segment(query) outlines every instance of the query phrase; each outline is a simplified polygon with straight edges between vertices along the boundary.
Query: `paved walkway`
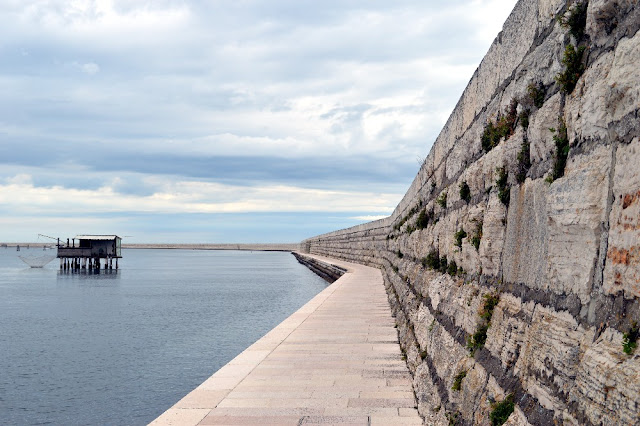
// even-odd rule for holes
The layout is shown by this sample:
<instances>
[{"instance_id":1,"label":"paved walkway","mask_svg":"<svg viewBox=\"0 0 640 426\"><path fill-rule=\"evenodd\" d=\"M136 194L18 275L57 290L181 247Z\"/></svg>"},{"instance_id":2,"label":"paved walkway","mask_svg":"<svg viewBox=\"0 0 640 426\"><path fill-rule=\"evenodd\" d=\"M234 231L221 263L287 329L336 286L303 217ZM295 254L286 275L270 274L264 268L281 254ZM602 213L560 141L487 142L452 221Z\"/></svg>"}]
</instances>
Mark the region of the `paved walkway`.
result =
<instances>
[{"instance_id":1,"label":"paved walkway","mask_svg":"<svg viewBox=\"0 0 640 426\"><path fill-rule=\"evenodd\" d=\"M239 355L154 421L152 425L312 424L316 423L372 425L407 424L423 424L417 412L408 369L402 358L380 271L366 266L313 256L350 270L283 322Z\"/></svg>"}]
</instances>

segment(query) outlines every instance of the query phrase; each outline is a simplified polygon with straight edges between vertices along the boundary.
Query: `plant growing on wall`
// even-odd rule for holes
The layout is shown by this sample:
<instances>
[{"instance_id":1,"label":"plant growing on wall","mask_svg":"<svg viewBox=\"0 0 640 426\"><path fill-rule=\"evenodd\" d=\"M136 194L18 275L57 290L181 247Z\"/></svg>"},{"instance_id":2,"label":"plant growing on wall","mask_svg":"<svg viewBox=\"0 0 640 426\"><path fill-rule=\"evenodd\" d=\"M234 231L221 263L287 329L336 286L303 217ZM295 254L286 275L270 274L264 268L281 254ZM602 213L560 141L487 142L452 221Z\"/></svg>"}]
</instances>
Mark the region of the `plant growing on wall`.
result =
<instances>
[{"instance_id":1,"label":"plant growing on wall","mask_svg":"<svg viewBox=\"0 0 640 426\"><path fill-rule=\"evenodd\" d=\"M485 126L481 137L481 141L482 147L485 152L489 151L499 144L501 136L494 124L490 119Z\"/></svg>"},{"instance_id":2,"label":"plant growing on wall","mask_svg":"<svg viewBox=\"0 0 640 426\"><path fill-rule=\"evenodd\" d=\"M467 338L467 348L470 352L471 356L475 355L476 350L482 348L486 342L488 329L491 325L491 321L495 306L499 303L499 293L495 292L485 294L482 308L479 313L480 320L479 321L475 333Z\"/></svg>"},{"instance_id":3,"label":"plant growing on wall","mask_svg":"<svg viewBox=\"0 0 640 426\"><path fill-rule=\"evenodd\" d=\"M476 228L472 236L471 237L471 244L477 249L475 250L479 250L480 243L482 238L482 232L483 222L479 221L476 226Z\"/></svg>"},{"instance_id":4,"label":"plant growing on wall","mask_svg":"<svg viewBox=\"0 0 640 426\"><path fill-rule=\"evenodd\" d=\"M485 320L489 323L492 317L495 306L499 303L499 295L496 291L492 293L488 293L484 295L484 300L482 308L480 312L480 317Z\"/></svg>"},{"instance_id":5,"label":"plant growing on wall","mask_svg":"<svg viewBox=\"0 0 640 426\"><path fill-rule=\"evenodd\" d=\"M433 211L428 211L427 213L426 209L422 209L416 221L416 228L418 229L422 229L426 228L429 224L433 217Z\"/></svg>"},{"instance_id":6,"label":"plant growing on wall","mask_svg":"<svg viewBox=\"0 0 640 426\"><path fill-rule=\"evenodd\" d=\"M463 238L467 238L467 234L462 227L454 234L455 244L455 246L461 249L462 243Z\"/></svg>"},{"instance_id":7,"label":"plant growing on wall","mask_svg":"<svg viewBox=\"0 0 640 426\"><path fill-rule=\"evenodd\" d=\"M628 332L623 334L623 350L625 354L631 355L637 347L637 341L640 336L640 331L636 322L634 322Z\"/></svg>"},{"instance_id":8,"label":"plant growing on wall","mask_svg":"<svg viewBox=\"0 0 640 426\"><path fill-rule=\"evenodd\" d=\"M448 263L447 272L450 276L456 276L458 272L458 269L457 264L454 259L452 261Z\"/></svg>"},{"instance_id":9,"label":"plant growing on wall","mask_svg":"<svg viewBox=\"0 0 640 426\"><path fill-rule=\"evenodd\" d=\"M517 110L518 103L516 99L512 99L504 115L500 113L498 115L495 122L489 120L485 126L481 139L481 144L484 151L487 152L497 146L502 138L508 140L510 136L514 134L516 127L516 122L518 117Z\"/></svg>"},{"instance_id":10,"label":"plant growing on wall","mask_svg":"<svg viewBox=\"0 0 640 426\"><path fill-rule=\"evenodd\" d=\"M544 85L540 82L535 82L537 83L531 82L527 87L527 93L529 100L536 108L540 108L543 106L546 94L546 89Z\"/></svg>"},{"instance_id":11,"label":"plant growing on wall","mask_svg":"<svg viewBox=\"0 0 640 426\"><path fill-rule=\"evenodd\" d=\"M461 389L461 385L463 380L466 376L467 375L467 371L465 370L461 370L454 378L453 384L451 389L455 391L460 391Z\"/></svg>"},{"instance_id":12,"label":"plant growing on wall","mask_svg":"<svg viewBox=\"0 0 640 426\"><path fill-rule=\"evenodd\" d=\"M517 156L518 168L516 175L516 179L518 183L523 183L529 170L531 166L530 157L530 145L526 137L525 137L522 143L521 148Z\"/></svg>"},{"instance_id":13,"label":"plant growing on wall","mask_svg":"<svg viewBox=\"0 0 640 426\"><path fill-rule=\"evenodd\" d=\"M550 183L564 175L565 169L570 148L566 126L562 117L560 117L558 129L553 128L549 129L553 134L553 138L556 149L553 168L551 175L547 179Z\"/></svg>"},{"instance_id":14,"label":"plant growing on wall","mask_svg":"<svg viewBox=\"0 0 640 426\"><path fill-rule=\"evenodd\" d=\"M510 199L510 188L508 185L508 174L505 167L501 167L496 169L497 174L496 185L498 192L498 198L504 205L508 207Z\"/></svg>"},{"instance_id":15,"label":"plant growing on wall","mask_svg":"<svg viewBox=\"0 0 640 426\"><path fill-rule=\"evenodd\" d=\"M523 110L522 110L518 117L518 119L523 129L528 129L529 123L530 111L529 109L525 109Z\"/></svg>"},{"instance_id":16,"label":"plant growing on wall","mask_svg":"<svg viewBox=\"0 0 640 426\"><path fill-rule=\"evenodd\" d=\"M457 412L448 412L446 413L446 417L448 421L448 425L451 426L456 426L460 423L459 422L460 413L456 411Z\"/></svg>"},{"instance_id":17,"label":"plant growing on wall","mask_svg":"<svg viewBox=\"0 0 640 426\"><path fill-rule=\"evenodd\" d=\"M488 326L487 324L482 324L477 327L473 335L469 336L467 339L467 348L470 352L470 355L473 356L476 350L482 348L486 342Z\"/></svg>"},{"instance_id":18,"label":"plant growing on wall","mask_svg":"<svg viewBox=\"0 0 640 426\"><path fill-rule=\"evenodd\" d=\"M448 268L448 260L446 256L444 256L440 258L440 264L438 270L439 272L443 273L443 274L447 272Z\"/></svg>"},{"instance_id":19,"label":"plant growing on wall","mask_svg":"<svg viewBox=\"0 0 640 426\"><path fill-rule=\"evenodd\" d=\"M440 266L440 260L439 253L437 250L433 249L428 253L426 257L422 259L422 266L433 270L438 270Z\"/></svg>"},{"instance_id":20,"label":"plant growing on wall","mask_svg":"<svg viewBox=\"0 0 640 426\"><path fill-rule=\"evenodd\" d=\"M578 80L585 70L585 67L583 63L583 58L586 48L585 46L581 46L576 49L572 44L566 46L562 62L565 67L564 71L563 71L556 76L556 80L561 87L561 90L565 93L569 94L573 92Z\"/></svg>"},{"instance_id":21,"label":"plant growing on wall","mask_svg":"<svg viewBox=\"0 0 640 426\"><path fill-rule=\"evenodd\" d=\"M495 402L491 404L492 410L490 413L491 426L501 426L508 420L509 416L513 413L515 406L513 399L513 394L508 394L503 400L499 402Z\"/></svg>"},{"instance_id":22,"label":"plant growing on wall","mask_svg":"<svg viewBox=\"0 0 640 426\"><path fill-rule=\"evenodd\" d=\"M447 195L446 191L445 191L440 194L440 195L436 200L437 204L444 209L446 209L447 205Z\"/></svg>"},{"instance_id":23,"label":"plant growing on wall","mask_svg":"<svg viewBox=\"0 0 640 426\"><path fill-rule=\"evenodd\" d=\"M468 203L470 201L471 195L470 188L465 180L459 185L460 191L459 190L460 197L461 199Z\"/></svg>"},{"instance_id":24,"label":"plant growing on wall","mask_svg":"<svg viewBox=\"0 0 640 426\"><path fill-rule=\"evenodd\" d=\"M583 37L586 26L587 10L588 5L586 1L577 3L564 15L557 16L557 19L561 26L569 29L569 33L574 37L576 41L580 41Z\"/></svg>"}]
</instances>

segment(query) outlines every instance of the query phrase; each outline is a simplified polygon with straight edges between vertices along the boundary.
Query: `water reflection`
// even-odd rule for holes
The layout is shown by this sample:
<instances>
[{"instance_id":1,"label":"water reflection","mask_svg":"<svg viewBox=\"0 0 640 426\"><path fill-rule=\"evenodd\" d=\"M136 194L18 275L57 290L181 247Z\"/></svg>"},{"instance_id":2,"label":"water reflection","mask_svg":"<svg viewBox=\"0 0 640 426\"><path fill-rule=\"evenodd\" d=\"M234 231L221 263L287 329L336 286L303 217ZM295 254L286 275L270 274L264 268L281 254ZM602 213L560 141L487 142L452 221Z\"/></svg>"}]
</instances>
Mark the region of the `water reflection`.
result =
<instances>
[{"instance_id":1,"label":"water reflection","mask_svg":"<svg viewBox=\"0 0 640 426\"><path fill-rule=\"evenodd\" d=\"M96 279L115 279L120 277L119 270L113 269L96 269L91 268L87 269L75 269L57 270L57 279L65 279L69 277L87 278Z\"/></svg>"}]
</instances>

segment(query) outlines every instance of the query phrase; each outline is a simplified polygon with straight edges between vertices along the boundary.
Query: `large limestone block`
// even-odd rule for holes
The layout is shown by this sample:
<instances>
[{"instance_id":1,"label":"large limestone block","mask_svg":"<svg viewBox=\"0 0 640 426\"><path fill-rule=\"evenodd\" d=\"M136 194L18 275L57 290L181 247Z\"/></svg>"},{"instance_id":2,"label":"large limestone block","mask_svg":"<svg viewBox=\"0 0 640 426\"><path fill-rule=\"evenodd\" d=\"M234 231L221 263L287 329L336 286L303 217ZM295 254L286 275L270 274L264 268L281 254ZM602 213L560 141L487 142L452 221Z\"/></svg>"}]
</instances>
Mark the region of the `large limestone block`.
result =
<instances>
[{"instance_id":1,"label":"large limestone block","mask_svg":"<svg viewBox=\"0 0 640 426\"><path fill-rule=\"evenodd\" d=\"M479 139L474 132L469 131L464 133L461 137L457 138L455 143L449 155L446 159L446 174L448 179L453 179L470 163L475 152L473 149L474 145L477 145Z\"/></svg>"},{"instance_id":2,"label":"large limestone block","mask_svg":"<svg viewBox=\"0 0 640 426\"><path fill-rule=\"evenodd\" d=\"M609 52L601 57L584 73L574 91L566 98L565 113L569 139L574 143L578 140L593 139L607 140L608 135L608 128L610 112L607 105L612 95L612 89L609 77L614 57L613 52Z\"/></svg>"},{"instance_id":3,"label":"large limestone block","mask_svg":"<svg viewBox=\"0 0 640 426\"><path fill-rule=\"evenodd\" d=\"M530 145L530 157L532 165L535 167L536 163L545 162L551 158L555 149L555 144L553 140L553 135L549 129L558 127L558 120L560 115L561 101L561 94L557 93L546 101L541 108L533 113L530 118L530 123L528 129L528 138Z\"/></svg>"},{"instance_id":4,"label":"large limestone block","mask_svg":"<svg viewBox=\"0 0 640 426\"><path fill-rule=\"evenodd\" d=\"M491 338L487 340L486 347L493 355L501 361L503 368L508 369L514 366L517 361L525 342L528 323L524 318L530 319L533 309L533 303L523 304L520 299L507 293L502 293L500 299L499 309L495 309L492 318L491 326L489 332Z\"/></svg>"},{"instance_id":5,"label":"large limestone block","mask_svg":"<svg viewBox=\"0 0 640 426\"><path fill-rule=\"evenodd\" d=\"M606 139L615 135L610 134L611 123L619 121L629 114L640 109L640 66L640 32L633 37L621 39L616 47L615 51L604 54L594 64L590 66L581 78L573 92L566 100L565 113L570 140L578 139Z\"/></svg>"},{"instance_id":6,"label":"large limestone block","mask_svg":"<svg viewBox=\"0 0 640 426\"><path fill-rule=\"evenodd\" d=\"M502 48L502 55L500 56L501 70L500 77L503 80L510 76L515 68L518 66L530 49L538 32L538 1L521 1L517 3L503 27L502 33L497 37L501 40Z\"/></svg>"},{"instance_id":7,"label":"large limestone block","mask_svg":"<svg viewBox=\"0 0 640 426\"><path fill-rule=\"evenodd\" d=\"M611 71L609 78L609 82L612 89L612 94L608 105L611 112L611 120L617 121L632 111L637 111L640 107L640 68L638 65L640 62L640 31L634 37L621 39L616 48Z\"/></svg>"},{"instance_id":8,"label":"large limestone block","mask_svg":"<svg viewBox=\"0 0 640 426\"><path fill-rule=\"evenodd\" d=\"M598 146L591 152L570 157L564 177L557 180L550 186L547 200L548 230L547 275L550 290L559 294L567 294L572 293L578 296L584 305L591 299L594 268L599 251L600 235L603 229L606 216L607 198L609 187L609 174L612 158L612 146Z\"/></svg>"},{"instance_id":9,"label":"large limestone block","mask_svg":"<svg viewBox=\"0 0 640 426\"><path fill-rule=\"evenodd\" d=\"M470 207L462 225L468 237L462 240L462 248L456 257L456 261L459 267L461 267L468 273L479 273L480 265L480 261L479 250L472 245L471 240L477 230L478 227L481 226L484 214L484 205L478 205Z\"/></svg>"},{"instance_id":10,"label":"large limestone block","mask_svg":"<svg viewBox=\"0 0 640 426\"><path fill-rule=\"evenodd\" d=\"M548 285L546 274L548 244L547 231L547 200L548 184L541 179L534 181L527 179L523 185L512 189L511 203L509 207L503 259L503 272L505 281L525 284L531 288L546 289Z\"/></svg>"},{"instance_id":11,"label":"large limestone block","mask_svg":"<svg viewBox=\"0 0 640 426\"><path fill-rule=\"evenodd\" d=\"M481 261L482 273L489 276L498 276L501 269L501 258L504 241L506 218L507 211L504 205L500 201L495 194L492 193L488 201L483 221L483 235L480 243L479 252Z\"/></svg>"},{"instance_id":12,"label":"large limestone block","mask_svg":"<svg viewBox=\"0 0 640 426\"><path fill-rule=\"evenodd\" d=\"M575 384L571 387L570 400L575 401L580 409L592 424L636 425L640 423L638 401L640 401L640 363L637 356L633 357L622 353L622 334L611 329L606 329L604 333L585 351L575 378Z\"/></svg>"},{"instance_id":13,"label":"large limestone block","mask_svg":"<svg viewBox=\"0 0 640 426\"><path fill-rule=\"evenodd\" d=\"M426 424L441 426L445 426L449 424L438 391L437 386L432 382L430 369L425 361L417 367L413 380L413 387L416 397L418 405L418 412L424 419Z\"/></svg>"},{"instance_id":14,"label":"large limestone block","mask_svg":"<svg viewBox=\"0 0 640 426\"><path fill-rule=\"evenodd\" d=\"M588 8L586 24L586 33L589 34L591 43L593 47L609 48L615 44L616 38L614 32L633 34L638 27L638 11L633 9L638 5L637 0L590 0L588 4Z\"/></svg>"},{"instance_id":15,"label":"large limestone block","mask_svg":"<svg viewBox=\"0 0 640 426\"><path fill-rule=\"evenodd\" d=\"M574 383L574 380L582 354L581 345L588 343L594 334L586 330L569 314L565 312L558 312L550 308L537 305L532 309L533 302L524 305L523 313L525 318L529 316L526 311L532 312L523 345L515 365L514 373L521 378L525 390L537 399L543 407L560 413L566 408L558 394L568 394ZM504 311L503 316L496 317L496 322L503 321L508 318L508 311ZM504 326L492 322L492 326L502 330Z\"/></svg>"},{"instance_id":16,"label":"large limestone block","mask_svg":"<svg viewBox=\"0 0 640 426\"><path fill-rule=\"evenodd\" d=\"M480 364L474 363L471 368L467 370L467 374L463 381L463 384L460 393L462 394L456 399L461 402L459 406L462 414L472 424L482 425L487 424L489 419L488 414L489 401L488 401L486 389L490 376Z\"/></svg>"},{"instance_id":17,"label":"large limestone block","mask_svg":"<svg viewBox=\"0 0 640 426\"><path fill-rule=\"evenodd\" d=\"M547 24L552 23L554 19L564 4L566 0L539 0L538 3L539 20L541 24Z\"/></svg>"},{"instance_id":18,"label":"large limestone block","mask_svg":"<svg viewBox=\"0 0 640 426\"><path fill-rule=\"evenodd\" d=\"M603 286L604 293L613 294L623 292L626 297L640 297L640 153L640 139L635 139L629 146L619 146L617 150L613 189L614 199L609 221L610 226L608 242L608 247Z\"/></svg>"}]
</instances>

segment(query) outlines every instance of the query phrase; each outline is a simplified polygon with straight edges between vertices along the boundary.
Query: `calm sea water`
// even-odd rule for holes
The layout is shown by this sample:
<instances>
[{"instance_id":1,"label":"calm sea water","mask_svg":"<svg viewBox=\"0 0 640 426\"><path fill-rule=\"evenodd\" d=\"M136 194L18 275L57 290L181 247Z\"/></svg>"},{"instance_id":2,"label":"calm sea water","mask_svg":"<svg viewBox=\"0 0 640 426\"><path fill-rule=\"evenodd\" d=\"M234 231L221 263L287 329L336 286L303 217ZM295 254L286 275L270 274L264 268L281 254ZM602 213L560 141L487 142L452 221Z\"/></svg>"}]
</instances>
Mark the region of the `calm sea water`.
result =
<instances>
[{"instance_id":1,"label":"calm sea water","mask_svg":"<svg viewBox=\"0 0 640 426\"><path fill-rule=\"evenodd\" d=\"M118 273L59 273L57 259L43 269L29 269L16 255L38 256L47 253L39 249L21 250L0 248L0 424L113 425L144 425L155 418L238 354L326 287L327 283L296 262L290 253L265 252L166 250L124 250Z\"/></svg>"}]
</instances>

